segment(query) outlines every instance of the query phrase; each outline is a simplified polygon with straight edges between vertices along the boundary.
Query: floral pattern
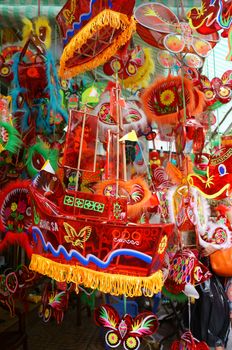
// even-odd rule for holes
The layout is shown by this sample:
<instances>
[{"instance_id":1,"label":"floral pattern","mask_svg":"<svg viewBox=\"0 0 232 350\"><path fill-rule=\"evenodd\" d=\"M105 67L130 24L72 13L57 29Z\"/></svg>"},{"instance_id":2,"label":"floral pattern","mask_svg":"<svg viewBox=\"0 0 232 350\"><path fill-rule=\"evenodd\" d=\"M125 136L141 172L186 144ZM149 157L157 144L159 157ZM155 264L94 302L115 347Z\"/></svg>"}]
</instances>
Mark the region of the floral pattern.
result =
<instances>
[{"instance_id":1,"label":"floral pattern","mask_svg":"<svg viewBox=\"0 0 232 350\"><path fill-rule=\"evenodd\" d=\"M19 233L24 232L31 224L31 213L29 200L28 189L18 188L20 189L13 190L9 192L5 200L1 206L1 222L5 230L9 231L13 231Z\"/></svg>"},{"instance_id":2,"label":"floral pattern","mask_svg":"<svg viewBox=\"0 0 232 350\"><path fill-rule=\"evenodd\" d=\"M160 100L163 105L167 105L168 107L172 102L173 104L173 102L175 98L174 92L172 90L168 89L169 90L165 90L161 93L160 98Z\"/></svg>"}]
</instances>

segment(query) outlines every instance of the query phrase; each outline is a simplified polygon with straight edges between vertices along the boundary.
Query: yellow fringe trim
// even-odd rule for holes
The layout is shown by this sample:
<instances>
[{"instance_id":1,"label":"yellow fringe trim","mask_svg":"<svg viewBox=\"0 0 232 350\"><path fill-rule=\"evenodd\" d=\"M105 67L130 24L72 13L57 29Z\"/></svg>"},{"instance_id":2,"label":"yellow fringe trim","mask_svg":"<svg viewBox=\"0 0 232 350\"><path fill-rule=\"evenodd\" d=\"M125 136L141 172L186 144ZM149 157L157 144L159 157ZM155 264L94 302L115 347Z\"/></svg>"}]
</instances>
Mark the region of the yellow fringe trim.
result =
<instances>
[{"instance_id":1,"label":"yellow fringe trim","mask_svg":"<svg viewBox=\"0 0 232 350\"><path fill-rule=\"evenodd\" d=\"M146 88L149 84L151 77L150 77L155 71L155 64L152 55L152 50L149 48L144 48L145 60L145 61L144 65L139 68L138 69L136 74L135 75L123 80L123 84L124 88L130 88L134 90L136 90L140 88Z\"/></svg>"},{"instance_id":2,"label":"yellow fringe trim","mask_svg":"<svg viewBox=\"0 0 232 350\"><path fill-rule=\"evenodd\" d=\"M103 64L118 51L120 47L124 45L130 39L132 35L136 30L136 23L133 17L129 18L124 14L123 14L108 9L104 10L87 23L71 40L64 49L62 55L60 59L60 64L59 75L61 78L68 79L86 71L91 70ZM104 50L95 57L89 61L80 65L75 66L70 68L66 67L66 62L75 55L75 52L80 52L80 50L87 41L95 34L101 29L105 27L105 26L109 26L115 30L121 29L123 32L117 37L112 41L111 45Z\"/></svg>"},{"instance_id":3,"label":"yellow fringe trim","mask_svg":"<svg viewBox=\"0 0 232 350\"><path fill-rule=\"evenodd\" d=\"M71 265L59 263L39 255L33 253L30 264L30 269L44 275L46 275L60 282L74 283L77 285L76 289L78 292L78 285L83 284L86 288L97 289L102 292L118 296L119 295L125 295L129 297L132 297L144 295L150 297L160 292L163 286L163 274L161 270L159 270L150 276L147 277L133 276L106 273L93 270L77 265Z\"/></svg>"}]
</instances>

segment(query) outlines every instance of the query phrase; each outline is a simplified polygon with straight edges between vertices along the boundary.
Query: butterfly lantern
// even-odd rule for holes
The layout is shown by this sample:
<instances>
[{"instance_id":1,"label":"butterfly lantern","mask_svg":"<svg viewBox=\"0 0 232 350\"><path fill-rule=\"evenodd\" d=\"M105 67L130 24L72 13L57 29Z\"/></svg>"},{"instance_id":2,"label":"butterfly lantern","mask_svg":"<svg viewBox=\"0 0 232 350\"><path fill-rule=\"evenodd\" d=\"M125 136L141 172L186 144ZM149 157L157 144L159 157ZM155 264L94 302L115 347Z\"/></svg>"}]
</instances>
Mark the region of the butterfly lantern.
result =
<instances>
[{"instance_id":1,"label":"butterfly lantern","mask_svg":"<svg viewBox=\"0 0 232 350\"><path fill-rule=\"evenodd\" d=\"M183 334L182 335L180 340L176 340L172 343L171 348L171 350L209 350L209 349L208 345L204 342L203 341L199 341L193 337L193 336L190 331L187 331Z\"/></svg>"},{"instance_id":2,"label":"butterfly lantern","mask_svg":"<svg viewBox=\"0 0 232 350\"><path fill-rule=\"evenodd\" d=\"M209 55L209 54L218 41L218 34L215 32L206 36L201 35L191 28L188 22L178 18L173 11L164 5L156 2L154 3L149 3L143 4L137 7L134 14L137 21L137 32L142 39L149 44L162 50L166 50L172 55L168 55L169 60L175 60L176 56L181 62L183 58L185 62L189 62L190 66L198 68L202 65L202 60ZM191 54L190 56L185 58L186 54ZM172 54L176 55L173 58Z\"/></svg>"},{"instance_id":3,"label":"butterfly lantern","mask_svg":"<svg viewBox=\"0 0 232 350\"><path fill-rule=\"evenodd\" d=\"M107 345L111 348L115 348L122 344L125 350L135 350L139 349L140 345L140 338L151 335L157 331L158 326L158 322L157 318L153 313L149 312L145 312L138 315L133 319L129 314L125 314L121 319L118 313L112 306L108 305L103 305L96 309L95 310L94 315L95 321L97 325L105 328L106 330L105 340Z\"/></svg>"},{"instance_id":4,"label":"butterfly lantern","mask_svg":"<svg viewBox=\"0 0 232 350\"><path fill-rule=\"evenodd\" d=\"M221 104L225 104L231 101L232 95L231 88L232 90L232 70L227 70L222 76L221 78L216 77L214 78L210 81L207 76L201 75L200 76L200 82L201 88L204 93L206 102L208 106L211 110L218 108Z\"/></svg>"},{"instance_id":5,"label":"butterfly lantern","mask_svg":"<svg viewBox=\"0 0 232 350\"><path fill-rule=\"evenodd\" d=\"M143 50L140 46L136 46L135 48L130 50L128 49L128 45L124 46L120 51L118 51L116 55L112 57L109 61L104 64L103 69L104 73L108 75L112 75L117 72L120 79L125 79L136 74L139 67L141 67L144 63L145 59L145 55Z\"/></svg>"},{"instance_id":6,"label":"butterfly lantern","mask_svg":"<svg viewBox=\"0 0 232 350\"><path fill-rule=\"evenodd\" d=\"M150 75L154 73L154 61L152 57L151 50L150 48L143 48L140 46L136 46L132 49L128 49L128 43L122 49L117 52L111 59L104 64L103 68L104 74L109 75L118 74L119 79L123 80L123 84L124 88L132 88L135 90L139 88L143 88L148 86L149 82Z\"/></svg>"},{"instance_id":7,"label":"butterfly lantern","mask_svg":"<svg viewBox=\"0 0 232 350\"><path fill-rule=\"evenodd\" d=\"M62 290L58 288L59 284L58 286L56 285L46 284L42 295L41 303L39 311L39 315L46 324L51 318L52 317L54 317L58 325L62 322L64 317L64 313L67 309L68 305L69 297L70 290L67 287L65 283L66 288Z\"/></svg>"}]
</instances>

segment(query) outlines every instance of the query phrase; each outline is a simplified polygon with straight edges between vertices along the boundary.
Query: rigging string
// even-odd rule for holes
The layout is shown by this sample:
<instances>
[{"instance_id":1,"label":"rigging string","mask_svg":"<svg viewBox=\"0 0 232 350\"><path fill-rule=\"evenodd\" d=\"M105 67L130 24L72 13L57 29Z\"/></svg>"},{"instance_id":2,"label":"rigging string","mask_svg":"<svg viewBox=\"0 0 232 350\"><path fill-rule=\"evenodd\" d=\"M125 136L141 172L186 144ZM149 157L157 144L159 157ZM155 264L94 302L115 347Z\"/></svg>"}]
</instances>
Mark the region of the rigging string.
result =
<instances>
[{"instance_id":1,"label":"rigging string","mask_svg":"<svg viewBox=\"0 0 232 350\"><path fill-rule=\"evenodd\" d=\"M38 17L40 17L41 5L40 7L41 3L40 5L40 0L38 0Z\"/></svg>"},{"instance_id":2,"label":"rigging string","mask_svg":"<svg viewBox=\"0 0 232 350\"><path fill-rule=\"evenodd\" d=\"M219 126L220 128L219 117L219 112L217 107L216 113L217 125L216 130L217 128L217 133L218 145L219 149L221 146L220 133L219 128L220 130ZM214 77L216 77L216 65L215 50L213 50L213 63L214 73Z\"/></svg>"}]
</instances>

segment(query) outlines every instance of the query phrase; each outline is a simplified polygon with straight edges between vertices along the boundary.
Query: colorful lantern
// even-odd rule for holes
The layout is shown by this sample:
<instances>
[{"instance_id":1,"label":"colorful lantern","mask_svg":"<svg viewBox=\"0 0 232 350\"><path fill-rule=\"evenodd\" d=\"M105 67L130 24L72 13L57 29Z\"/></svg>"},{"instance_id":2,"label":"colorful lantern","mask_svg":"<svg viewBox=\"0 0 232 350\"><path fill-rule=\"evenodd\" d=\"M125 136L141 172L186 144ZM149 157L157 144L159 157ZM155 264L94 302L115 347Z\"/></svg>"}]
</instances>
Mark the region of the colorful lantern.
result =
<instances>
[{"instance_id":1,"label":"colorful lantern","mask_svg":"<svg viewBox=\"0 0 232 350\"><path fill-rule=\"evenodd\" d=\"M31 206L29 202L29 192L28 187L30 182L26 180L17 180L17 181L7 183L1 191L0 198L0 211L1 213L0 228L3 233L3 238L0 243L0 251L1 251L11 244L18 244L24 248L28 256L30 256L32 252L31 239L28 232L30 227L32 223L31 210Z\"/></svg>"},{"instance_id":2,"label":"colorful lantern","mask_svg":"<svg viewBox=\"0 0 232 350\"><path fill-rule=\"evenodd\" d=\"M128 51L127 45L123 49L118 51L119 52L103 65L103 70L106 75L112 75L117 73L120 80L123 80L123 84L124 88L131 88L136 91L139 88L144 88L148 86L150 80L150 76L154 73L154 61L152 57L151 50L150 48L142 48L138 46Z\"/></svg>"},{"instance_id":3,"label":"colorful lantern","mask_svg":"<svg viewBox=\"0 0 232 350\"><path fill-rule=\"evenodd\" d=\"M127 4L122 0L115 0L111 1L107 0L102 1L100 6L98 2L91 0L78 1L68 0L57 16L57 21L60 27L65 47L60 60L60 66L59 75L63 78L71 78L85 71L93 69L102 64L115 55L118 50L129 41L135 29L135 20L131 17L134 5L134 0L127 1Z\"/></svg>"},{"instance_id":4,"label":"colorful lantern","mask_svg":"<svg viewBox=\"0 0 232 350\"><path fill-rule=\"evenodd\" d=\"M194 338L190 331L186 331L181 337L180 340L176 340L172 343L171 348L171 350L208 350L210 349L206 343L202 341L198 341L198 340Z\"/></svg>"},{"instance_id":5,"label":"colorful lantern","mask_svg":"<svg viewBox=\"0 0 232 350\"><path fill-rule=\"evenodd\" d=\"M139 349L140 345L140 340L142 337L151 335L157 331L158 326L158 322L157 318L153 313L149 312L145 312L140 314L133 319L129 314L125 314L121 319L118 314L118 313L112 306L108 305L103 305L95 310L94 315L95 321L98 326L104 327L106 331L105 340L107 345L111 348L118 347L121 343L125 350L135 350Z\"/></svg>"},{"instance_id":6,"label":"colorful lantern","mask_svg":"<svg viewBox=\"0 0 232 350\"><path fill-rule=\"evenodd\" d=\"M193 30L191 28L189 24L181 20L165 5L157 3L147 3L141 5L135 9L135 17L138 23L136 29L138 33L145 42L160 49L165 49L173 53L177 54L185 52L196 54L201 57L207 57L207 56L218 41L218 33L213 33L207 36L199 35Z\"/></svg>"},{"instance_id":7,"label":"colorful lantern","mask_svg":"<svg viewBox=\"0 0 232 350\"><path fill-rule=\"evenodd\" d=\"M156 122L160 126L170 125L170 126L174 127L178 125L181 118L187 117L189 115L196 115L202 112L204 108L204 98L202 93L198 89L194 87L192 82L188 79L179 77L167 76L169 77L156 80L150 87L146 89L141 97L144 110L149 120ZM184 104L184 99L185 101L185 107Z\"/></svg>"},{"instance_id":8,"label":"colorful lantern","mask_svg":"<svg viewBox=\"0 0 232 350\"><path fill-rule=\"evenodd\" d=\"M229 195L231 187L231 176L232 171L231 166L231 162L232 148L228 147L222 147L213 154L210 159L207 169L207 178L196 174L189 174L188 179L189 184L197 188L201 193L204 197L211 199L218 199L225 198Z\"/></svg>"},{"instance_id":9,"label":"colorful lantern","mask_svg":"<svg viewBox=\"0 0 232 350\"><path fill-rule=\"evenodd\" d=\"M185 291L185 287L190 284L194 286L203 282L210 278L211 274L207 268L200 262L192 251L188 249L184 249L176 252L176 253L170 262L170 266L168 278L165 282L165 288L170 292L174 294L178 294Z\"/></svg>"},{"instance_id":10,"label":"colorful lantern","mask_svg":"<svg viewBox=\"0 0 232 350\"><path fill-rule=\"evenodd\" d=\"M232 20L232 9L231 2L222 0L217 1L205 0L201 0L201 7L193 7L187 14L187 16L190 26L199 33L208 36L209 34L213 34L222 29L224 29L222 36L228 36L228 30L231 26Z\"/></svg>"}]
</instances>

